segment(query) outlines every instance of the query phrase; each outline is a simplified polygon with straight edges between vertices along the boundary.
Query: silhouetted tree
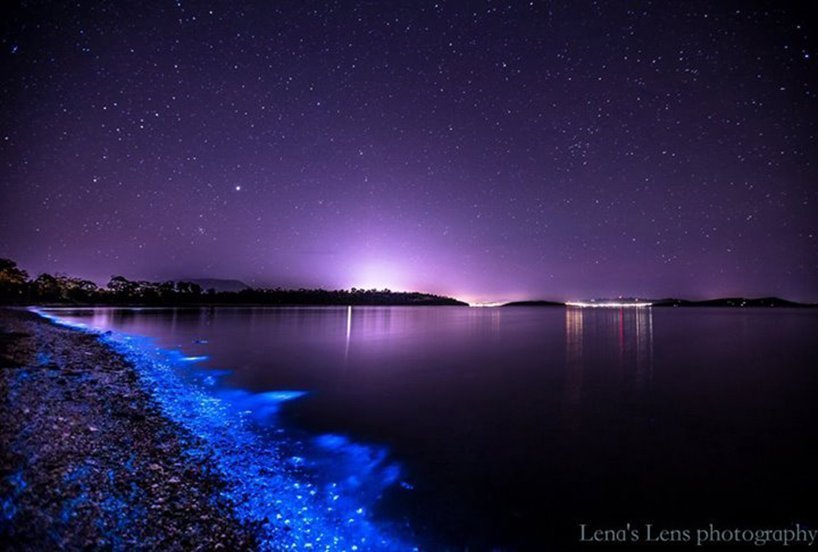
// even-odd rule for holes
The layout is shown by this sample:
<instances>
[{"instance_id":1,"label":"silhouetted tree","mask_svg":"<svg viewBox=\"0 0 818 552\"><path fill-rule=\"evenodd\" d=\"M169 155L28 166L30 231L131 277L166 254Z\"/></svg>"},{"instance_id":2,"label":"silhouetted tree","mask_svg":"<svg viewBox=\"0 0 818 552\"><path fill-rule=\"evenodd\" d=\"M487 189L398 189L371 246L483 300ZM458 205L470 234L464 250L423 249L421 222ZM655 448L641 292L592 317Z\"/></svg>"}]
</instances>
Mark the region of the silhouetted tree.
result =
<instances>
[{"instance_id":1,"label":"silhouetted tree","mask_svg":"<svg viewBox=\"0 0 818 552\"><path fill-rule=\"evenodd\" d=\"M124 299L130 299L134 297L138 289L138 283L129 280L122 276L113 276L107 285L108 289L119 298Z\"/></svg>"},{"instance_id":2,"label":"silhouetted tree","mask_svg":"<svg viewBox=\"0 0 818 552\"><path fill-rule=\"evenodd\" d=\"M98 287L93 281L70 277L63 274L54 276L60 291L60 299L67 300L73 302L93 302L98 291Z\"/></svg>"},{"instance_id":3,"label":"silhouetted tree","mask_svg":"<svg viewBox=\"0 0 818 552\"><path fill-rule=\"evenodd\" d=\"M157 285L157 290L159 294L161 300L170 300L174 297L175 291L175 282L171 281L166 281Z\"/></svg>"},{"instance_id":4,"label":"silhouetted tree","mask_svg":"<svg viewBox=\"0 0 818 552\"><path fill-rule=\"evenodd\" d=\"M157 303L160 297L159 290L159 284L147 281L138 281L136 284L136 289L134 293L136 295L135 299L150 303Z\"/></svg>"},{"instance_id":5,"label":"silhouetted tree","mask_svg":"<svg viewBox=\"0 0 818 552\"><path fill-rule=\"evenodd\" d=\"M24 299L26 295L28 278L28 274L25 270L18 268L16 262L5 258L0 258L0 300L17 302Z\"/></svg>"},{"instance_id":6,"label":"silhouetted tree","mask_svg":"<svg viewBox=\"0 0 818 552\"><path fill-rule=\"evenodd\" d=\"M62 288L57 278L47 273L42 273L33 281L32 285L36 297L42 301L58 301L62 299Z\"/></svg>"},{"instance_id":7,"label":"silhouetted tree","mask_svg":"<svg viewBox=\"0 0 818 552\"><path fill-rule=\"evenodd\" d=\"M191 282L181 281L176 283L176 291L181 294L185 295L189 295L196 296L201 295L202 290L200 285Z\"/></svg>"}]
</instances>

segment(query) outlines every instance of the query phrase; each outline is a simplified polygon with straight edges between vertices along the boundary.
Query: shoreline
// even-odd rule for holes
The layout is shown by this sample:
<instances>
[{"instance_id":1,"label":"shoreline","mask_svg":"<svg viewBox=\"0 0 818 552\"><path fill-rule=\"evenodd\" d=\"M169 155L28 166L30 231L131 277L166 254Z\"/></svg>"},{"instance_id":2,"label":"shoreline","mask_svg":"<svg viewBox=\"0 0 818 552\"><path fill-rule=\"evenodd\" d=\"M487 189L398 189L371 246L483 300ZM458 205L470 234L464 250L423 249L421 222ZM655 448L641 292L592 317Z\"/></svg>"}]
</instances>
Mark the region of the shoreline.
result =
<instances>
[{"instance_id":1,"label":"shoreline","mask_svg":"<svg viewBox=\"0 0 818 552\"><path fill-rule=\"evenodd\" d=\"M401 520L382 517L377 506L384 491L398 483L400 471L385 449L332 434L312 434L285 424L276 416L281 404L307 394L297 390L249 391L216 383L230 370L200 371L192 366L207 356L186 356L178 349L162 349L148 336L99 330L38 311L0 309L0 357L9 368L0 369L0 414L16 422L0 429L0 505L0 540L20 541L19 550L59 548L275 550L305 548L417 550L415 533Z\"/></svg>"},{"instance_id":2,"label":"shoreline","mask_svg":"<svg viewBox=\"0 0 818 552\"><path fill-rule=\"evenodd\" d=\"M155 400L140 383L136 367L95 335L62 327L25 310L2 308L0 312L0 416L4 421L0 428L0 540L9 544L9 550L65 548L202 549L248 550L258 548L255 528L235 516L235 506L224 494L226 485L211 457L189 454L192 447L202 451L201 442L186 429L162 414Z\"/></svg>"}]
</instances>

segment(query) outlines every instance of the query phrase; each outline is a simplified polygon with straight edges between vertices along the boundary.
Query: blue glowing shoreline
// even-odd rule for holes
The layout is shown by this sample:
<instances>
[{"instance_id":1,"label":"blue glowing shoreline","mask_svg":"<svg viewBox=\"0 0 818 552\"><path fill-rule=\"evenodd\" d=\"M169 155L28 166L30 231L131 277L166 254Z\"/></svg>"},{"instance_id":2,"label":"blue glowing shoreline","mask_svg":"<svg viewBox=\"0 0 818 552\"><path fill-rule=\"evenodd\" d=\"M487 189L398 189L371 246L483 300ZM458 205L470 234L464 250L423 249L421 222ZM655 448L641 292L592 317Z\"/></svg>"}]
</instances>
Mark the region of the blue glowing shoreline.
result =
<instances>
[{"instance_id":1,"label":"blue glowing shoreline","mask_svg":"<svg viewBox=\"0 0 818 552\"><path fill-rule=\"evenodd\" d=\"M237 519L258 525L261 550L418 550L409 540L410 529L406 524L376 518L373 510L384 491L391 487L410 489L411 485L401 480L401 468L390 459L386 448L356 443L341 435L312 435L281 423L277 416L282 403L304 397L308 393L300 390L280 390L256 393L219 386L217 381L230 372L199 369L194 365L207 357L187 357L179 351L157 347L152 338L96 329L87 325L66 320L43 310L32 308L32 312L58 325L96 335L101 341L132 363L142 385L153 397L164 415L199 439L187 452L196 457L209 457L227 484L226 496L234 503Z\"/></svg>"}]
</instances>

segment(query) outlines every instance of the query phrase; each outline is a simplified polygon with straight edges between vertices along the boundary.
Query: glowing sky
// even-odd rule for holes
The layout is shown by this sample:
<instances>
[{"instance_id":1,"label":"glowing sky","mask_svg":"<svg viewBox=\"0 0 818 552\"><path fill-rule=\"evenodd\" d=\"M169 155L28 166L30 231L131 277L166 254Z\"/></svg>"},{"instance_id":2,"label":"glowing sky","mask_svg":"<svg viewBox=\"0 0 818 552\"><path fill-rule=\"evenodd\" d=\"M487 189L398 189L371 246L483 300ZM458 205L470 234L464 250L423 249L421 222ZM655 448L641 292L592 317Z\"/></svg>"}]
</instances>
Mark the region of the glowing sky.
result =
<instances>
[{"instance_id":1,"label":"glowing sky","mask_svg":"<svg viewBox=\"0 0 818 552\"><path fill-rule=\"evenodd\" d=\"M147 2L36 4L5 8L2 26L2 83L0 87L0 252L32 272L66 272L105 281L113 274L149 279L192 277L238 278L252 285L407 288L450 294L472 300L638 296L777 295L818 301L818 201L815 19L790 3L636 2L405 2L326 2L190 3Z\"/></svg>"}]
</instances>

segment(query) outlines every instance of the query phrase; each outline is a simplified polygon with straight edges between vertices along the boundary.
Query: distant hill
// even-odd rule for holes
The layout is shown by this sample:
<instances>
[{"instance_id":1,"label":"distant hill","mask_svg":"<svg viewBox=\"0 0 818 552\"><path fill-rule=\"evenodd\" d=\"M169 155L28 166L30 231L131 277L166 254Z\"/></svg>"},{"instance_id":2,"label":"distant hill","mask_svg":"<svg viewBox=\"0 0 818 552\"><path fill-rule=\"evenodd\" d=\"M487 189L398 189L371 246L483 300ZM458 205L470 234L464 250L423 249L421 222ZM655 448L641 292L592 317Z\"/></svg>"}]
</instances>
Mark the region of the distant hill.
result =
<instances>
[{"instance_id":1,"label":"distant hill","mask_svg":"<svg viewBox=\"0 0 818 552\"><path fill-rule=\"evenodd\" d=\"M811 304L799 303L775 297L752 298L732 297L730 298L720 298L708 300L698 301L670 298L653 301L653 306L660 307L758 307L814 307L817 305Z\"/></svg>"},{"instance_id":2,"label":"distant hill","mask_svg":"<svg viewBox=\"0 0 818 552\"><path fill-rule=\"evenodd\" d=\"M249 286L239 280L231 279L200 278L188 279L182 278L179 281L191 282L200 286L205 291L212 289L218 292L238 292L249 288Z\"/></svg>"},{"instance_id":3,"label":"distant hill","mask_svg":"<svg viewBox=\"0 0 818 552\"><path fill-rule=\"evenodd\" d=\"M566 305L561 302L550 301L540 300L531 300L527 301L518 301L506 303L501 306L505 307L563 307Z\"/></svg>"}]
</instances>

